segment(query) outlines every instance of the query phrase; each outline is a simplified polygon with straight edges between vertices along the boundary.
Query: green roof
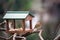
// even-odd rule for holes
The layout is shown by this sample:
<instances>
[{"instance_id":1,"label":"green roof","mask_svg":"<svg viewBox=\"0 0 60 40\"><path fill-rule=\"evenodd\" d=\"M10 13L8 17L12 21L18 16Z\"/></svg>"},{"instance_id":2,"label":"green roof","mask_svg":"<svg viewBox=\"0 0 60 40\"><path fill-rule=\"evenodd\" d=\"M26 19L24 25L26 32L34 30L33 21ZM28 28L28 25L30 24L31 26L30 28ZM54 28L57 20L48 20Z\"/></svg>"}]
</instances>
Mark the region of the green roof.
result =
<instances>
[{"instance_id":1,"label":"green roof","mask_svg":"<svg viewBox=\"0 0 60 40\"><path fill-rule=\"evenodd\" d=\"M24 19L29 15L29 11L7 11L4 17L2 18L5 19Z\"/></svg>"}]
</instances>

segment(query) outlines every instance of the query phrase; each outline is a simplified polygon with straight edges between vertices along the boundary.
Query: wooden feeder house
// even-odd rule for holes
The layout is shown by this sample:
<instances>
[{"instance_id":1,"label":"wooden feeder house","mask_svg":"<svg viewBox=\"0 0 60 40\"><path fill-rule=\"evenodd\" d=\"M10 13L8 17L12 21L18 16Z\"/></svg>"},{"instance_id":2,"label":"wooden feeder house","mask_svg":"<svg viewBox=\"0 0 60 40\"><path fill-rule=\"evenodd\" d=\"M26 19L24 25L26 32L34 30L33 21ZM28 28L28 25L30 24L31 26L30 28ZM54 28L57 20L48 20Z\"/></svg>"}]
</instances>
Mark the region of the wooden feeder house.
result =
<instances>
[{"instance_id":1,"label":"wooden feeder house","mask_svg":"<svg viewBox=\"0 0 60 40\"><path fill-rule=\"evenodd\" d=\"M17 29L16 26L16 20L21 20L21 24L22 24L21 28L24 30L21 31L27 31L25 29L26 25L25 27L25 21L29 21L30 26L29 27L31 30L32 28L32 19L34 16L33 15L28 12L30 11L7 11L3 18L5 21L6 19L6 28L8 32L10 29Z\"/></svg>"}]
</instances>

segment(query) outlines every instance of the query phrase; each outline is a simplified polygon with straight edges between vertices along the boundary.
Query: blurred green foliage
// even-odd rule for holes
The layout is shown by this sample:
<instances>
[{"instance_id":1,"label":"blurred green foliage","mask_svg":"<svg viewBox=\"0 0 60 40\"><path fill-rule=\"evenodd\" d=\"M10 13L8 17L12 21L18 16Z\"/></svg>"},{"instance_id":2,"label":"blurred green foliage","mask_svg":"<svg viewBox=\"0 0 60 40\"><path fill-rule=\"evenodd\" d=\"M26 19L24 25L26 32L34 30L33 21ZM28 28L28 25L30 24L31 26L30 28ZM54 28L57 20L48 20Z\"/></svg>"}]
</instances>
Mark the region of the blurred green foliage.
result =
<instances>
[{"instance_id":1,"label":"blurred green foliage","mask_svg":"<svg viewBox=\"0 0 60 40\"><path fill-rule=\"evenodd\" d=\"M26 37L27 39L28 40L40 40L39 35L38 37L38 33L34 33Z\"/></svg>"},{"instance_id":2,"label":"blurred green foliage","mask_svg":"<svg viewBox=\"0 0 60 40\"><path fill-rule=\"evenodd\" d=\"M29 10L30 9L32 0L7 0L8 6L8 10L16 10L14 11L21 10L22 12L22 10L26 11L24 10Z\"/></svg>"},{"instance_id":3,"label":"blurred green foliage","mask_svg":"<svg viewBox=\"0 0 60 40\"><path fill-rule=\"evenodd\" d=\"M15 20L16 22L16 28L21 28L22 27L22 23L21 22L22 20Z\"/></svg>"},{"instance_id":4,"label":"blurred green foliage","mask_svg":"<svg viewBox=\"0 0 60 40\"><path fill-rule=\"evenodd\" d=\"M45 40L53 40L54 38L51 34L51 30L50 29L51 25L49 24L47 24L43 27L45 27L43 33L42 31L42 35L44 39Z\"/></svg>"}]
</instances>

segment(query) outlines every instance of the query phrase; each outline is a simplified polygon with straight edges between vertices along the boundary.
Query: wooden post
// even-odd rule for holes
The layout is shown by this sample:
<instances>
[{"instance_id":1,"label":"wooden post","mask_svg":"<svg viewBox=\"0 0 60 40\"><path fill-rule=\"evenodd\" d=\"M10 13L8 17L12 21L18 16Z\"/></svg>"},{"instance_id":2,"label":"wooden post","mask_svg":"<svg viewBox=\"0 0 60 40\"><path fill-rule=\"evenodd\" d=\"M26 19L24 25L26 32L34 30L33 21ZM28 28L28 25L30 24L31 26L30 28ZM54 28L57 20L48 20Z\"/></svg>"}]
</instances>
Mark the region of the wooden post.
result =
<instances>
[{"instance_id":1,"label":"wooden post","mask_svg":"<svg viewBox=\"0 0 60 40\"><path fill-rule=\"evenodd\" d=\"M7 18L6 22L7 32L9 29L9 22Z\"/></svg>"},{"instance_id":2,"label":"wooden post","mask_svg":"<svg viewBox=\"0 0 60 40\"><path fill-rule=\"evenodd\" d=\"M15 28L15 19L12 21L14 21L13 25L14 23L14 30Z\"/></svg>"},{"instance_id":3,"label":"wooden post","mask_svg":"<svg viewBox=\"0 0 60 40\"><path fill-rule=\"evenodd\" d=\"M32 29L32 20L30 20L30 29Z\"/></svg>"},{"instance_id":4,"label":"wooden post","mask_svg":"<svg viewBox=\"0 0 60 40\"><path fill-rule=\"evenodd\" d=\"M25 30L25 20L22 20L22 26L24 32Z\"/></svg>"}]
</instances>

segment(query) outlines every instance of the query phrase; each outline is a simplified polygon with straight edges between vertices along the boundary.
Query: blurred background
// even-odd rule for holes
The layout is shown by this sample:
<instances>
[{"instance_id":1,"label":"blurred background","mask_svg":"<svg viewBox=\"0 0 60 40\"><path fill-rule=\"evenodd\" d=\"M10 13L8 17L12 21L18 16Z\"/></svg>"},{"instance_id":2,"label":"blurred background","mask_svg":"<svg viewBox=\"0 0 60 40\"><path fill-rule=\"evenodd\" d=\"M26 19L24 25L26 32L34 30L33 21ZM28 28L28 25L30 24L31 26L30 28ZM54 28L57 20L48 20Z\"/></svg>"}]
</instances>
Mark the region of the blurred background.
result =
<instances>
[{"instance_id":1,"label":"blurred background","mask_svg":"<svg viewBox=\"0 0 60 40\"><path fill-rule=\"evenodd\" d=\"M13 11L18 10L22 10L20 11L25 10L29 10L30 6L32 0L0 0L0 4L3 5L4 8L8 10L15 10ZM1 9L1 5L0 7Z\"/></svg>"},{"instance_id":2,"label":"blurred background","mask_svg":"<svg viewBox=\"0 0 60 40\"><path fill-rule=\"evenodd\" d=\"M0 22L5 21L1 18L5 15L1 13L4 13L4 11L9 11L7 10L14 11L30 11L32 15L33 13L34 17L32 21L33 23L33 27L35 27L35 26L38 22L42 22L43 26L42 25L43 29L42 27L43 31L42 35L45 40L53 40L56 36L60 34L60 1L58 0L0 0L0 11L2 11L0 14ZM39 33L36 33L32 34L28 36L27 35L27 40L40 40L38 34ZM5 36L6 33L3 32ZM1 34L3 35L2 32ZM7 35L6 34L6 36L7 36Z\"/></svg>"}]
</instances>

